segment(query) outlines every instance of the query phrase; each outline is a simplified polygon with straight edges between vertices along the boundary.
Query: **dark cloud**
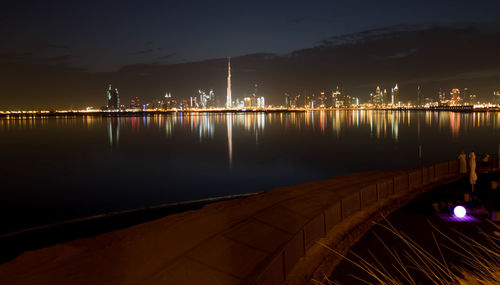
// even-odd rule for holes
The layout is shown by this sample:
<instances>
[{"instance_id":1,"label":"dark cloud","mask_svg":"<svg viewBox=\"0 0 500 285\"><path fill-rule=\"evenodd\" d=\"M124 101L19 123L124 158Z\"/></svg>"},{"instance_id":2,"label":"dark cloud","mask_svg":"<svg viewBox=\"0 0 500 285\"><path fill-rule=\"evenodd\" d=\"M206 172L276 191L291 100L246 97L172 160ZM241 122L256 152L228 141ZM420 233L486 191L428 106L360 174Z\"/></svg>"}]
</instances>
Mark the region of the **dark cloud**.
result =
<instances>
[{"instance_id":1,"label":"dark cloud","mask_svg":"<svg viewBox=\"0 0 500 285\"><path fill-rule=\"evenodd\" d=\"M63 64L68 64L69 61L79 57L75 56L66 54L65 55L61 55L46 57L41 57L31 52L19 52L17 53L0 53L0 64L14 64L26 66L35 65L47 65L65 63Z\"/></svg>"},{"instance_id":2,"label":"dark cloud","mask_svg":"<svg viewBox=\"0 0 500 285\"><path fill-rule=\"evenodd\" d=\"M292 18L290 21L291 23L296 24L304 22L310 18L307 16L304 16L300 17Z\"/></svg>"},{"instance_id":3,"label":"dark cloud","mask_svg":"<svg viewBox=\"0 0 500 285\"><path fill-rule=\"evenodd\" d=\"M3 53L0 53L0 61L9 62L21 61L32 58L32 53L28 52L7 52Z\"/></svg>"},{"instance_id":4,"label":"dark cloud","mask_svg":"<svg viewBox=\"0 0 500 285\"><path fill-rule=\"evenodd\" d=\"M148 54L162 50L162 48L148 48L150 49L139 50L132 53L134 55L143 55Z\"/></svg>"},{"instance_id":5,"label":"dark cloud","mask_svg":"<svg viewBox=\"0 0 500 285\"><path fill-rule=\"evenodd\" d=\"M171 59L175 54L176 53L172 53L170 54L164 55L157 58L157 59L161 59L163 60L167 59Z\"/></svg>"},{"instance_id":6,"label":"dark cloud","mask_svg":"<svg viewBox=\"0 0 500 285\"><path fill-rule=\"evenodd\" d=\"M63 44L59 44L47 42L42 42L34 46L35 48L46 49L68 49L71 48L67 45Z\"/></svg>"},{"instance_id":7,"label":"dark cloud","mask_svg":"<svg viewBox=\"0 0 500 285\"><path fill-rule=\"evenodd\" d=\"M381 39L386 39L395 37L401 33L403 33L421 30L429 29L431 27L428 25L416 25L398 24L398 25L366 30L354 33L349 34L345 34L333 36L321 42L324 45L331 45L354 44L359 43L365 41L371 41Z\"/></svg>"},{"instance_id":8,"label":"dark cloud","mask_svg":"<svg viewBox=\"0 0 500 285\"><path fill-rule=\"evenodd\" d=\"M416 52L417 52L417 49L415 48L411 48L411 49L400 51L399 51L392 55L387 56L386 58L389 59L397 59L407 57Z\"/></svg>"},{"instance_id":9,"label":"dark cloud","mask_svg":"<svg viewBox=\"0 0 500 285\"><path fill-rule=\"evenodd\" d=\"M500 33L497 29L461 25L457 26L437 26L419 27L397 26L345 35L341 39L353 39L334 44L330 42L306 49L301 49L285 55L278 55L271 53L259 53L231 58L234 98L242 98L252 90L254 84L259 84L259 91L271 104L281 104L283 93L310 93L330 90L339 85L344 87L354 96L359 96L363 101L378 84L388 89L398 82L403 101L415 98L417 84L424 86L425 96L432 96L440 88L446 89L467 87L481 98L489 96L494 89L500 89L500 55L497 50L500 45ZM120 88L124 103L132 96L139 96L146 99L157 97L168 91L180 98L187 98L195 94L198 89L213 89L223 105L226 90L227 58L172 64L140 64L126 65L114 72L90 73L84 70L72 68L67 64L70 54L52 58L39 58L29 54L0 54L0 93L5 94L25 94L21 96L13 96L2 100L0 109L18 106L44 106L51 105L62 107L72 106L102 105L104 90L108 82ZM161 56L168 60L173 54Z\"/></svg>"},{"instance_id":10,"label":"dark cloud","mask_svg":"<svg viewBox=\"0 0 500 285\"><path fill-rule=\"evenodd\" d=\"M76 56L66 55L62 55L60 56L56 56L47 58L46 61L55 63L58 62L67 62L72 59L77 58L79 58Z\"/></svg>"}]
</instances>

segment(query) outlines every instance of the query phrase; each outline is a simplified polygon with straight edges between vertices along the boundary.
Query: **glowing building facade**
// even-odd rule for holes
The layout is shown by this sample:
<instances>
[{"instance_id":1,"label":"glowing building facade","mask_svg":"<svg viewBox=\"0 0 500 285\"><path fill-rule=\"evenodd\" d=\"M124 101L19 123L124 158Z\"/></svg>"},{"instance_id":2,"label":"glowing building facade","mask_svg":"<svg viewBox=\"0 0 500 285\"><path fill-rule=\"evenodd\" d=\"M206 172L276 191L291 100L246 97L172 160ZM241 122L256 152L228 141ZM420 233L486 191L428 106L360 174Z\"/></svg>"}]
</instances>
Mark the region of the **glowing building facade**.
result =
<instances>
[{"instance_id":1,"label":"glowing building facade","mask_svg":"<svg viewBox=\"0 0 500 285\"><path fill-rule=\"evenodd\" d=\"M265 100L263 96L259 97L257 99L257 107L262 108L266 107L265 106Z\"/></svg>"},{"instance_id":2,"label":"glowing building facade","mask_svg":"<svg viewBox=\"0 0 500 285\"><path fill-rule=\"evenodd\" d=\"M398 85L397 82L394 88L391 88L391 103L393 107L399 106L399 94Z\"/></svg>"},{"instance_id":3,"label":"glowing building facade","mask_svg":"<svg viewBox=\"0 0 500 285\"><path fill-rule=\"evenodd\" d=\"M454 106L459 106L461 102L460 91L461 90L457 88L453 88L451 92L451 105Z\"/></svg>"},{"instance_id":4,"label":"glowing building facade","mask_svg":"<svg viewBox=\"0 0 500 285\"><path fill-rule=\"evenodd\" d=\"M106 95L107 102L106 106L108 110L116 110L120 108L120 100L118 90L117 88L113 89L111 83L107 91L107 97Z\"/></svg>"},{"instance_id":5,"label":"glowing building facade","mask_svg":"<svg viewBox=\"0 0 500 285\"><path fill-rule=\"evenodd\" d=\"M227 86L227 93L226 104L226 108L231 108L232 106L231 86L231 74L230 57L228 60L228 69Z\"/></svg>"},{"instance_id":6,"label":"glowing building facade","mask_svg":"<svg viewBox=\"0 0 500 285\"><path fill-rule=\"evenodd\" d=\"M417 88L417 106L423 106L425 102L424 97L421 86L419 85Z\"/></svg>"},{"instance_id":7,"label":"glowing building facade","mask_svg":"<svg viewBox=\"0 0 500 285\"><path fill-rule=\"evenodd\" d=\"M373 105L377 106L381 106L382 104L383 99L382 98L383 95L379 86L377 86L375 94L372 99L373 103Z\"/></svg>"},{"instance_id":8,"label":"glowing building facade","mask_svg":"<svg viewBox=\"0 0 500 285\"><path fill-rule=\"evenodd\" d=\"M500 91L494 91L493 94L493 103L499 105L500 105Z\"/></svg>"}]
</instances>

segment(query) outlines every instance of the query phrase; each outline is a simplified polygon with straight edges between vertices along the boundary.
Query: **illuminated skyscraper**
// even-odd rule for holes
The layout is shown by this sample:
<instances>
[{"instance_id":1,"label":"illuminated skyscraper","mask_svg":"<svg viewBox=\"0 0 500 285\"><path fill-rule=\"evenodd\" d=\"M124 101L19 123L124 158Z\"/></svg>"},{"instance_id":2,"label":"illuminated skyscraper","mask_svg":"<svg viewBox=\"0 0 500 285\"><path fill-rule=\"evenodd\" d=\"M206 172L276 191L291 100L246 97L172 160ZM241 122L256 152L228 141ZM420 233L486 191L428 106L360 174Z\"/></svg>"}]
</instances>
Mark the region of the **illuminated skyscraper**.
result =
<instances>
[{"instance_id":1,"label":"illuminated skyscraper","mask_svg":"<svg viewBox=\"0 0 500 285\"><path fill-rule=\"evenodd\" d=\"M262 108L266 107L265 106L265 99L262 95L261 97L258 97L257 100L257 107Z\"/></svg>"},{"instance_id":2,"label":"illuminated skyscraper","mask_svg":"<svg viewBox=\"0 0 500 285\"><path fill-rule=\"evenodd\" d=\"M499 105L500 105L500 91L494 91L493 94L493 103Z\"/></svg>"},{"instance_id":3,"label":"illuminated skyscraper","mask_svg":"<svg viewBox=\"0 0 500 285\"><path fill-rule=\"evenodd\" d=\"M375 96L374 94L373 100L373 104L377 106L383 105L382 104L382 97L383 95L379 86L377 86Z\"/></svg>"},{"instance_id":4,"label":"illuminated skyscraper","mask_svg":"<svg viewBox=\"0 0 500 285\"><path fill-rule=\"evenodd\" d=\"M438 101L441 103L445 101L446 99L446 91L442 91L440 87L438 94Z\"/></svg>"},{"instance_id":5,"label":"illuminated skyscraper","mask_svg":"<svg viewBox=\"0 0 500 285\"><path fill-rule=\"evenodd\" d=\"M424 103L424 97L422 91L422 87L421 89L420 84L417 88L417 106L421 106L424 105L425 101Z\"/></svg>"},{"instance_id":6,"label":"illuminated skyscraper","mask_svg":"<svg viewBox=\"0 0 500 285\"><path fill-rule=\"evenodd\" d=\"M460 95L460 89L456 88L453 88L451 92L451 104L457 106L455 105L460 105L461 98Z\"/></svg>"},{"instance_id":7,"label":"illuminated skyscraper","mask_svg":"<svg viewBox=\"0 0 500 285\"><path fill-rule=\"evenodd\" d=\"M107 91L107 108L110 110L116 110L120 108L120 100L119 96L118 89L113 89L111 83Z\"/></svg>"},{"instance_id":8,"label":"illuminated skyscraper","mask_svg":"<svg viewBox=\"0 0 500 285\"><path fill-rule=\"evenodd\" d=\"M208 97L209 97L208 100L208 105L206 105L210 108L211 108L215 107L215 94L213 90L211 89L210 89Z\"/></svg>"},{"instance_id":9,"label":"illuminated skyscraper","mask_svg":"<svg viewBox=\"0 0 500 285\"><path fill-rule=\"evenodd\" d=\"M130 101L130 108L133 109L142 109L141 101L139 97L135 96L137 97L132 98Z\"/></svg>"},{"instance_id":10,"label":"illuminated skyscraper","mask_svg":"<svg viewBox=\"0 0 500 285\"><path fill-rule=\"evenodd\" d=\"M468 88L464 88L463 92L462 101L466 102L470 105L474 105L475 104L477 99L475 94L471 93L469 89Z\"/></svg>"},{"instance_id":11,"label":"illuminated skyscraper","mask_svg":"<svg viewBox=\"0 0 500 285\"><path fill-rule=\"evenodd\" d=\"M206 108L207 106L208 100L209 102L209 97L206 93L206 92L202 90L198 90L199 98L199 105L198 107L202 108Z\"/></svg>"},{"instance_id":12,"label":"illuminated skyscraper","mask_svg":"<svg viewBox=\"0 0 500 285\"><path fill-rule=\"evenodd\" d=\"M388 95L387 89L384 89L383 92L382 100L382 104L383 106L387 106L388 105L390 101Z\"/></svg>"},{"instance_id":13,"label":"illuminated skyscraper","mask_svg":"<svg viewBox=\"0 0 500 285\"><path fill-rule=\"evenodd\" d=\"M175 103L173 102L176 100L173 100L172 95L170 92L166 92L166 93L164 97L164 106L167 110L168 109L175 107Z\"/></svg>"},{"instance_id":14,"label":"illuminated skyscraper","mask_svg":"<svg viewBox=\"0 0 500 285\"><path fill-rule=\"evenodd\" d=\"M244 107L252 107L251 97L247 97L243 98L244 103Z\"/></svg>"},{"instance_id":15,"label":"illuminated skyscraper","mask_svg":"<svg viewBox=\"0 0 500 285\"><path fill-rule=\"evenodd\" d=\"M228 69L227 86L227 93L226 104L226 108L231 108L232 106L231 89L231 74L230 57L228 60Z\"/></svg>"},{"instance_id":16,"label":"illuminated skyscraper","mask_svg":"<svg viewBox=\"0 0 500 285\"><path fill-rule=\"evenodd\" d=\"M331 94L332 99L332 103L331 106L336 108L344 106L343 105L343 101L341 97L341 92L338 86L337 85L336 91L332 91L332 96Z\"/></svg>"},{"instance_id":17,"label":"illuminated skyscraper","mask_svg":"<svg viewBox=\"0 0 500 285\"><path fill-rule=\"evenodd\" d=\"M398 85L397 82L394 88L391 88L391 102L393 107L399 106L399 94Z\"/></svg>"}]
</instances>

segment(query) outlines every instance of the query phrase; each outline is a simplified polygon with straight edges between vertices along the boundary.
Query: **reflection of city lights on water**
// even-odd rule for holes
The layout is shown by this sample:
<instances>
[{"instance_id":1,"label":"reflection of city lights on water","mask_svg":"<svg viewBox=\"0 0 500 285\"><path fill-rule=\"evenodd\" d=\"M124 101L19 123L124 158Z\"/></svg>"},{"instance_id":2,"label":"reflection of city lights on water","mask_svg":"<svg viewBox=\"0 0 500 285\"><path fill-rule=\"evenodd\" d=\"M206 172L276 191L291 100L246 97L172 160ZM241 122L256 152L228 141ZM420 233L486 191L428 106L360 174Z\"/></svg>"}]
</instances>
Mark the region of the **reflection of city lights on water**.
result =
<instances>
[{"instance_id":1,"label":"reflection of city lights on water","mask_svg":"<svg viewBox=\"0 0 500 285\"><path fill-rule=\"evenodd\" d=\"M228 114L227 117L227 133L228 147L229 165L231 167L232 167L233 155L232 135L232 124L233 126L232 118L232 114Z\"/></svg>"},{"instance_id":2,"label":"reflection of city lights on water","mask_svg":"<svg viewBox=\"0 0 500 285\"><path fill-rule=\"evenodd\" d=\"M230 113L208 112L178 112L170 114L139 114L135 116L84 116L75 118L71 116L60 116L56 118L40 117L9 117L5 116L0 118L0 130L31 129L47 128L48 124L58 127L76 127L81 126L90 131L100 126L104 127L109 146L116 146L132 135L136 136L145 131L160 130L166 137L185 136L191 136L200 141L209 140L215 140L216 135L226 132L225 128L230 127L228 139L234 132L250 134L256 144L263 142L266 134L278 132L291 136L301 133L312 133L329 138L339 139L344 136L351 136L355 133L358 138L391 139L395 142L401 142L401 135L416 134L420 140L430 140L433 134L439 133L454 138L470 136L474 132L487 129L492 130L500 128L500 113L492 112L471 112L467 113L440 111L432 111L418 112L399 110L337 110L328 110L287 112L267 112L251 111Z\"/></svg>"}]
</instances>

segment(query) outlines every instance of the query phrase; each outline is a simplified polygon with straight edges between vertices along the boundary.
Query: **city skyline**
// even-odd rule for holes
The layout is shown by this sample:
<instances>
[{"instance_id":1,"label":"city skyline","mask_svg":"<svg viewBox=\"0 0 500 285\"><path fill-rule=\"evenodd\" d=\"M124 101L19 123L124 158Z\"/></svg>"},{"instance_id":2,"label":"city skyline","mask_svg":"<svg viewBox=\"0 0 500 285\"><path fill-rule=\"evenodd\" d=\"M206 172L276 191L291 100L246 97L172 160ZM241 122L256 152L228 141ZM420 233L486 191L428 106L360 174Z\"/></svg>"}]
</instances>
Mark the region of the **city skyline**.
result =
<instances>
[{"instance_id":1,"label":"city skyline","mask_svg":"<svg viewBox=\"0 0 500 285\"><path fill-rule=\"evenodd\" d=\"M226 99L222 105L218 106L214 90L210 89L208 93L202 89L198 89L197 96L192 96L188 98L178 98L167 92L164 98L158 98L148 101L136 96L130 99L130 104L121 104L117 88L112 89L111 84L106 92L106 106L100 107L109 110L128 110L132 109L149 110L161 110L176 109L180 110L199 109L205 109L220 110L221 108L230 109L262 108L273 107L294 109L295 108L350 108L354 107L383 108L433 107L474 106L478 105L490 108L496 106L500 106L500 91L494 91L490 97L482 101L478 99L475 93L466 87L462 90L458 88L453 88L448 91L440 88L438 93L424 96L422 87L418 85L416 91L416 97L407 101L400 101L398 83L388 91L380 86L376 86L375 91L370 93L368 98L360 100L360 98L352 96L342 87L337 86L335 90L322 91L316 94L293 94L285 93L281 104L273 105L266 105L265 97L257 95L258 86L256 83L254 93L244 98L237 98L233 101L231 96L230 61L228 61L228 74ZM97 110L96 106L89 106L86 110Z\"/></svg>"}]
</instances>

